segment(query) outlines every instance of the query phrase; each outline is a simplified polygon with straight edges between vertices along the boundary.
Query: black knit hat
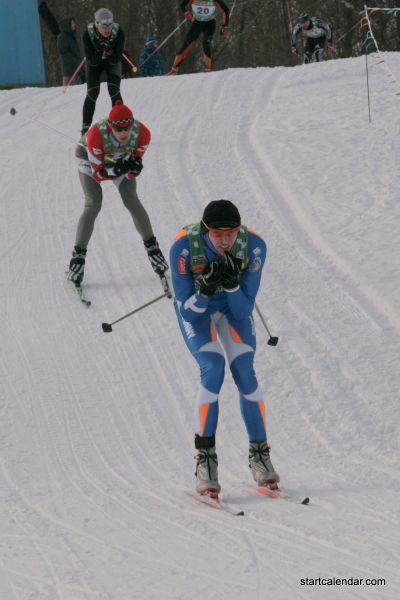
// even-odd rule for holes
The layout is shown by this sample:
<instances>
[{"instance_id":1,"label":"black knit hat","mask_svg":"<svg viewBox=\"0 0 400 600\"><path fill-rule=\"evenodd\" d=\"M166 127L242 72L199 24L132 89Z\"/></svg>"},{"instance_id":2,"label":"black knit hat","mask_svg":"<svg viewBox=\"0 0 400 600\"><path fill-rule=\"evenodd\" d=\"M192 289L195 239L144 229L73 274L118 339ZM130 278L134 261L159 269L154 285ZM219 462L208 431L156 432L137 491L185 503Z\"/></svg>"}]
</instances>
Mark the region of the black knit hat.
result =
<instances>
[{"instance_id":1,"label":"black knit hat","mask_svg":"<svg viewBox=\"0 0 400 600\"><path fill-rule=\"evenodd\" d=\"M238 209L231 201L222 199L220 200L211 201L205 208L202 218L202 223L206 228L229 229L237 227L241 225L241 218Z\"/></svg>"}]
</instances>

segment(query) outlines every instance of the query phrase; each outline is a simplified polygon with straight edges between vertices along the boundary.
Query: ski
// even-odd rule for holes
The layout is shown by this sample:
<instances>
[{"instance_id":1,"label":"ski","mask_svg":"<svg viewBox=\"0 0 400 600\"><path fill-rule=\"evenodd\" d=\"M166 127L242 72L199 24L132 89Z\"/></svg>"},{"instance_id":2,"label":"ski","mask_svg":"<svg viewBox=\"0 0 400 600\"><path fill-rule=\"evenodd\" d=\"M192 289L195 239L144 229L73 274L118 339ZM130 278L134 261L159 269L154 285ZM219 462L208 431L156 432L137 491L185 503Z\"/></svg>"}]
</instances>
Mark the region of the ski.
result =
<instances>
[{"instance_id":1,"label":"ski","mask_svg":"<svg viewBox=\"0 0 400 600\"><path fill-rule=\"evenodd\" d=\"M167 298L172 298L172 291L171 291L169 283L165 274L166 273L159 273L158 275L160 279L161 284L165 294Z\"/></svg>"},{"instance_id":2,"label":"ski","mask_svg":"<svg viewBox=\"0 0 400 600\"><path fill-rule=\"evenodd\" d=\"M258 493L273 499L280 499L284 500L298 504L307 505L310 503L310 498L307 496L293 496L281 488L273 489L267 486L259 486L251 488Z\"/></svg>"},{"instance_id":3,"label":"ski","mask_svg":"<svg viewBox=\"0 0 400 600\"><path fill-rule=\"evenodd\" d=\"M227 513L233 516L244 516L244 511L236 509L222 501L218 497L216 498L206 495L199 494L195 492L185 491L186 494L199 503L210 507Z\"/></svg>"},{"instance_id":4,"label":"ski","mask_svg":"<svg viewBox=\"0 0 400 600\"><path fill-rule=\"evenodd\" d=\"M84 297L82 288L80 284L73 284L79 296L82 303L86 305L86 307L90 307L91 305L91 301Z\"/></svg>"},{"instance_id":5,"label":"ski","mask_svg":"<svg viewBox=\"0 0 400 600\"><path fill-rule=\"evenodd\" d=\"M87 299L84 295L83 290L81 284L77 284L75 283L68 277L69 271L64 272L67 276L67 281L71 283L72 287L76 290L81 301L86 307L90 307L91 305L91 301Z\"/></svg>"}]
</instances>

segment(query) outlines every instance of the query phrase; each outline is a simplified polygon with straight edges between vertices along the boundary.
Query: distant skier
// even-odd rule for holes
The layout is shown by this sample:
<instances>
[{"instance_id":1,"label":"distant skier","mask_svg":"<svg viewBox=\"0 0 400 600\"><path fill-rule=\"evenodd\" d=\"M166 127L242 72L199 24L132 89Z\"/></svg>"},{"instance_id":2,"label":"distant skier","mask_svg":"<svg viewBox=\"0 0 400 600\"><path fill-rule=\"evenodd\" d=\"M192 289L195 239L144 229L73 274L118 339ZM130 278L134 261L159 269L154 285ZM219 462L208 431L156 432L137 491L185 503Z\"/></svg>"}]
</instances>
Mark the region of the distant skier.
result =
<instances>
[{"instance_id":1,"label":"distant skier","mask_svg":"<svg viewBox=\"0 0 400 600\"><path fill-rule=\"evenodd\" d=\"M111 180L117 188L125 206L131 214L135 226L143 240L152 268L158 274L162 274L169 268L154 235L148 214L138 198L136 190L136 179L143 169L142 158L150 142L150 130L142 123L134 118L131 109L121 103L114 106L108 116L94 124L84 138L83 145L78 145L76 151L79 162L78 168L80 180L85 197L85 206L78 223L75 244L69 268L69 279L79 285L83 280L87 246L93 232L95 222L102 205L102 193L101 182Z\"/></svg>"},{"instance_id":2,"label":"distant skier","mask_svg":"<svg viewBox=\"0 0 400 600\"><path fill-rule=\"evenodd\" d=\"M296 18L297 22L292 31L291 42L291 50L293 54L297 54L297 39L300 32L306 40L304 51L303 63L307 64L311 62L314 55L317 62L321 62L326 45L330 51L334 50L333 37L333 27L328 22L316 17L310 17L305 13Z\"/></svg>"},{"instance_id":3,"label":"distant skier","mask_svg":"<svg viewBox=\"0 0 400 600\"><path fill-rule=\"evenodd\" d=\"M266 245L259 235L242 224L238 208L229 200L217 200L209 203L204 210L201 222L186 227L178 234L170 252L170 260L175 299L175 309L184 341L200 367L201 382L197 400L195 439L196 457L196 491L216 498L221 488L218 479L217 458L215 437L219 412L218 397L223 383L226 357L239 394L241 411L249 438L249 466L258 485L269 485L275 489L280 479L270 460L270 449L267 442L264 399L254 371L254 355L256 347L255 327L252 314L266 256Z\"/></svg>"},{"instance_id":4,"label":"distant skier","mask_svg":"<svg viewBox=\"0 0 400 600\"><path fill-rule=\"evenodd\" d=\"M149 77L165 75L166 74L166 70L163 58L157 50L158 44L157 39L153 36L149 36L146 40L145 45L141 50L139 62L141 77Z\"/></svg>"},{"instance_id":5,"label":"distant skier","mask_svg":"<svg viewBox=\"0 0 400 600\"><path fill-rule=\"evenodd\" d=\"M223 0L214 1L212 0L181 0L180 7L186 19L192 21L191 26L168 74L171 75L176 75L182 62L192 48L194 43L202 33L203 35L203 60L205 71L207 72L212 70L211 46L216 27L216 13L217 9L222 12L222 25L220 29L220 34L227 38L230 33L228 26L229 22L229 9Z\"/></svg>"},{"instance_id":6,"label":"distant skier","mask_svg":"<svg viewBox=\"0 0 400 600\"><path fill-rule=\"evenodd\" d=\"M95 21L88 24L83 36L83 42L86 61L86 70L87 92L83 107L82 135L87 132L92 122L97 99L100 91L100 81L102 73L106 72L108 91L114 106L118 100L122 102L120 91L121 71L122 73L121 63L124 46L125 36L120 26L113 21L113 13L104 7L95 12Z\"/></svg>"}]
</instances>

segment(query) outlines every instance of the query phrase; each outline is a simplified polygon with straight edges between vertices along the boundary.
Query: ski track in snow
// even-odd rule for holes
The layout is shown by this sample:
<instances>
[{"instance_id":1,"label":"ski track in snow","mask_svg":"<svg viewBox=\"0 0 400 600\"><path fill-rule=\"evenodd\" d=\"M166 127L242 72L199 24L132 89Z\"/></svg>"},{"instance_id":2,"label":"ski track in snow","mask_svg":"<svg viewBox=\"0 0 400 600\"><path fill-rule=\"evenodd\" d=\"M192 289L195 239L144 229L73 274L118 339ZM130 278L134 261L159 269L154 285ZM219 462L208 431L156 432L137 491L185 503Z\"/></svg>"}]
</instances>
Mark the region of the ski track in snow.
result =
<instances>
[{"instance_id":1,"label":"ski track in snow","mask_svg":"<svg viewBox=\"0 0 400 600\"><path fill-rule=\"evenodd\" d=\"M397 187L394 182L397 102L380 86L380 69L373 70L373 124L367 125L361 58L293 68L235 70L179 77L123 81L123 96L139 119L150 127L153 137L137 187L165 253L181 226L198 219L206 203L215 198L229 197L239 205L244 222L261 232L270 252L257 302L279 344L271 350L258 316L256 369L266 397L269 437L284 486L295 495L311 495L309 508L252 494L247 466L247 442L235 388L228 372L221 396L218 448L223 499L247 514L242 519L189 502L184 491L194 486L193 411L198 379L197 368L181 339L171 301L164 299L103 334L100 322L112 321L160 293L139 238L112 184L104 185L103 205L88 252L85 293L94 303L86 310L64 276L82 203L72 140L77 137L83 90L79 85L63 97L58 88L0 92L1 155L5 169L1 207L2 272L0 293L5 319L2 329L1 384L0 596L6 600L146 600L200 598L239 600L273 598L395 599L399 596L399 520L398 421L399 278L392 265L399 252ZM386 586L304 587L299 580L306 577L386 577ZM45 114L48 124L71 136L71 141L23 120ZM95 116L108 113L108 97L102 88ZM14 118L7 113L14 104L18 112Z\"/></svg>"}]
</instances>

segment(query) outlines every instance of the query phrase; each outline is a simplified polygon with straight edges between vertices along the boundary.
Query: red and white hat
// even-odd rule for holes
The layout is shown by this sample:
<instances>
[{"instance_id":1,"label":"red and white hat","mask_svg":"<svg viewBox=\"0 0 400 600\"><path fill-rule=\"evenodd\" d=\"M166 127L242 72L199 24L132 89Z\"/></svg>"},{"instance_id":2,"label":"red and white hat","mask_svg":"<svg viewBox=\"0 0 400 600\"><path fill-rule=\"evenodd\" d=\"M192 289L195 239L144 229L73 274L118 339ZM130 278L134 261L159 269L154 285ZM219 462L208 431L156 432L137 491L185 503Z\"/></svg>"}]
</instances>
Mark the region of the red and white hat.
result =
<instances>
[{"instance_id":1,"label":"red and white hat","mask_svg":"<svg viewBox=\"0 0 400 600\"><path fill-rule=\"evenodd\" d=\"M132 125L134 120L132 111L128 106L121 104L116 104L111 110L109 114L108 120L109 124L113 127L122 128L127 128Z\"/></svg>"}]
</instances>

